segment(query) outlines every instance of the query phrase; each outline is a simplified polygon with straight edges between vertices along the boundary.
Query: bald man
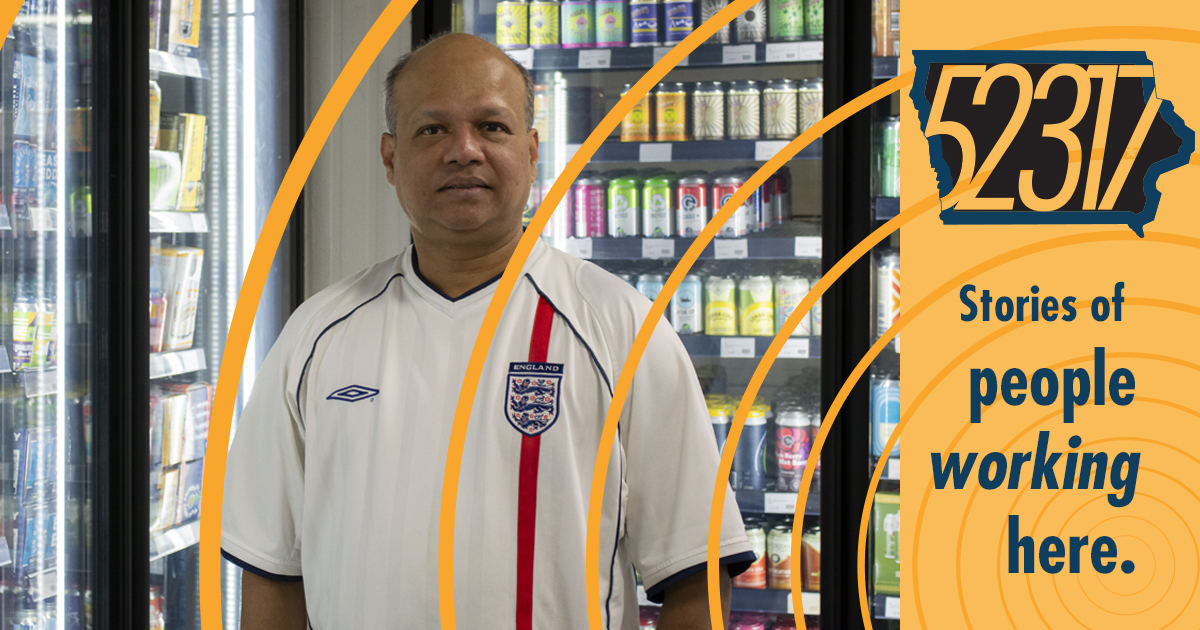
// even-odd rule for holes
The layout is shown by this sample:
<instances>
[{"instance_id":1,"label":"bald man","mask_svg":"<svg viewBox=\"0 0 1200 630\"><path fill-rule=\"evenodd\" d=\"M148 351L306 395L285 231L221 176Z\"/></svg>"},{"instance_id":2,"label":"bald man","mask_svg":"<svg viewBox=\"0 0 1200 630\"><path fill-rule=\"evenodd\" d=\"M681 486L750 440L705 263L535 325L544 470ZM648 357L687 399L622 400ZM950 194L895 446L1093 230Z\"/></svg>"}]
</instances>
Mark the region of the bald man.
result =
<instances>
[{"instance_id":1,"label":"bald man","mask_svg":"<svg viewBox=\"0 0 1200 630\"><path fill-rule=\"evenodd\" d=\"M380 147L384 171L410 221L413 242L402 255L374 266L317 294L296 311L262 366L228 456L222 528L222 555L244 569L242 629L440 628L438 553L442 484L455 409L471 352L496 286L522 235L521 215L537 170L539 137L533 126L533 83L528 73L493 45L471 35L440 36L398 61L385 85L388 127ZM454 536L454 600L457 627L557 630L588 627L586 533L592 477L612 389L651 303L617 277L538 242L524 265L488 353L469 422L457 491ZM599 580L602 628L637 630L636 568L651 600L663 603L659 629L710 628L705 575L709 514L719 458L691 360L669 324L660 318L624 405L616 439L601 452L609 460L600 525ZM727 617L731 578L754 560L733 495L727 490L720 542L720 597Z\"/></svg>"}]
</instances>

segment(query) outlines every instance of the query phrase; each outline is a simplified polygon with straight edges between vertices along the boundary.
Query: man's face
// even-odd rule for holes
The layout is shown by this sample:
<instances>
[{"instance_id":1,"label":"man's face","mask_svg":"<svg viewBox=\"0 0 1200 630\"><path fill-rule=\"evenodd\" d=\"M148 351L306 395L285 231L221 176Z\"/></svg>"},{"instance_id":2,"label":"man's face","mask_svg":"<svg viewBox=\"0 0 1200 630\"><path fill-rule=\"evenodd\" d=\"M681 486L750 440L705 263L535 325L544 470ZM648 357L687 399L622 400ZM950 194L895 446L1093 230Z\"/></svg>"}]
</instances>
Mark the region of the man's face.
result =
<instances>
[{"instance_id":1,"label":"man's face","mask_svg":"<svg viewBox=\"0 0 1200 630\"><path fill-rule=\"evenodd\" d=\"M396 135L383 134L381 152L389 183L395 187L400 204L409 217L413 231L435 242L458 242L486 244L517 230L536 173L538 141L536 131L526 128L524 84L516 68L498 50L475 38L460 35L443 38L415 55L392 87L396 104Z\"/></svg>"}]
</instances>

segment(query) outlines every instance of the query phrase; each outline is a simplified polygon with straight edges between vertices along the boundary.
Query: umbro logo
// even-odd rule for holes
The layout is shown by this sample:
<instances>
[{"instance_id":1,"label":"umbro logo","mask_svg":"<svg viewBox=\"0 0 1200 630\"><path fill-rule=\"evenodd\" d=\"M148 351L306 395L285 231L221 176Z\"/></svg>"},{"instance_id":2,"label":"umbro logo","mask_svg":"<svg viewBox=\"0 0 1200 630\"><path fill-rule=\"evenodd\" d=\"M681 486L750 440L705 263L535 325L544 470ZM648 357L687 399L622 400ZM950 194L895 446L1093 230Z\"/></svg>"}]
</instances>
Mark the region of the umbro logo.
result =
<instances>
[{"instance_id":1,"label":"umbro logo","mask_svg":"<svg viewBox=\"0 0 1200 630\"><path fill-rule=\"evenodd\" d=\"M372 398L379 394L379 390L372 388L356 385L346 386L335 391L328 396L326 400L334 400L348 402L357 402L368 398Z\"/></svg>"}]
</instances>

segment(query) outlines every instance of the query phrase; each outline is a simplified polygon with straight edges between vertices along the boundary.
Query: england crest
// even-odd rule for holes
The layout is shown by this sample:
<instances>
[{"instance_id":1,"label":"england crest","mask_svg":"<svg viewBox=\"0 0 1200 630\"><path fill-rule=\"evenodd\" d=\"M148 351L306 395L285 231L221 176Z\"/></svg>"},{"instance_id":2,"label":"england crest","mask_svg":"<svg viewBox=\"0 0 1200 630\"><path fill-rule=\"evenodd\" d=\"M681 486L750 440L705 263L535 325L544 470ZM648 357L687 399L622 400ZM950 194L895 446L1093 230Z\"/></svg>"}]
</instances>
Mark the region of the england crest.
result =
<instances>
[{"instance_id":1,"label":"england crest","mask_svg":"<svg viewBox=\"0 0 1200 630\"><path fill-rule=\"evenodd\" d=\"M507 379L505 410L506 416L511 425L524 435L533 436L538 435L549 429L556 422L559 412L559 396L563 370L563 364L528 362L526 363L511 363Z\"/></svg>"}]
</instances>

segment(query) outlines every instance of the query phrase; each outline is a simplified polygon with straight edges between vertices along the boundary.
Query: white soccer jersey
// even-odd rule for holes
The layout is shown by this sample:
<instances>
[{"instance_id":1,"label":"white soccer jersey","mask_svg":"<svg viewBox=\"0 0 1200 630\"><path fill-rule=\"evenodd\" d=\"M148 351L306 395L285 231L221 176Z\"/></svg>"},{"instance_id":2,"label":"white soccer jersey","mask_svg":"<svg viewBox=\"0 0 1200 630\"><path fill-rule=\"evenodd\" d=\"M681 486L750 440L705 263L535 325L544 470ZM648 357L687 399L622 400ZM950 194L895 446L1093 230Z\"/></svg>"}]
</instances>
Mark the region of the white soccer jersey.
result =
<instances>
[{"instance_id":1,"label":"white soccer jersey","mask_svg":"<svg viewBox=\"0 0 1200 630\"><path fill-rule=\"evenodd\" d=\"M471 351L496 284L495 280L454 300L423 280L412 249L320 292L296 311L263 364L228 457L222 528L222 554L245 569L275 579L303 579L311 626L316 629L439 628L437 552L443 474L453 417ZM483 371L468 428L457 500L455 539L455 603L458 628L586 629L585 533L592 472L612 389L651 302L614 275L537 242L501 320ZM671 581L703 569L718 454L703 397L688 355L670 325L661 319L638 369L610 456L601 528L600 585L605 629L636 630L638 619L634 566L641 572L649 595L656 600ZM753 559L733 494L726 489L720 556L735 574Z\"/></svg>"}]
</instances>

